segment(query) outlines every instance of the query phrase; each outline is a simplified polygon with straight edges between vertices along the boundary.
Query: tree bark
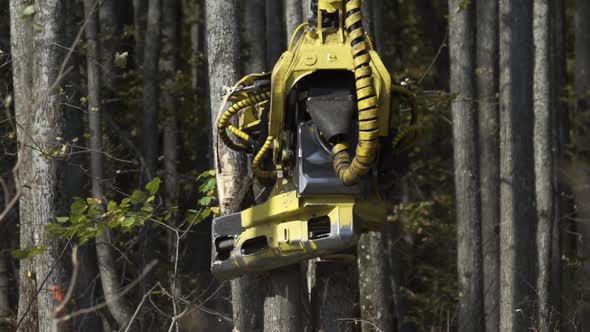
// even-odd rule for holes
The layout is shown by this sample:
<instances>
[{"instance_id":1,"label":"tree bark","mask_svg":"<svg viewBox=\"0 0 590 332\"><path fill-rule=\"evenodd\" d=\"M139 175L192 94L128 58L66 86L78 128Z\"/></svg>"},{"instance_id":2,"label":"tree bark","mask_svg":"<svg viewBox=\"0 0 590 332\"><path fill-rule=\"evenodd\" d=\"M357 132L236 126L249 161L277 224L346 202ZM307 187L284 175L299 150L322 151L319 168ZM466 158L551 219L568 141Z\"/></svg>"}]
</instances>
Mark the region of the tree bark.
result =
<instances>
[{"instance_id":1,"label":"tree bark","mask_svg":"<svg viewBox=\"0 0 590 332\"><path fill-rule=\"evenodd\" d=\"M474 47L475 46L473 4L462 5L458 0L449 1L449 13L452 13L449 20L449 37L451 68L450 85L452 94L458 94L452 105L455 192L457 215L457 252L459 292L460 293L458 326L460 331L480 331L484 329L483 302L483 280L482 269L480 203L479 198L479 173L477 155L477 109L473 102L476 95L476 87L474 79L475 60Z\"/></svg>"},{"instance_id":2,"label":"tree bark","mask_svg":"<svg viewBox=\"0 0 590 332\"><path fill-rule=\"evenodd\" d=\"M267 39L262 37L266 34L266 27L265 0L252 0L242 5L243 19L243 32L242 34L244 42L242 46L245 50L245 59L243 60L244 72L248 74L253 73L259 73L266 70L266 51Z\"/></svg>"},{"instance_id":3,"label":"tree bark","mask_svg":"<svg viewBox=\"0 0 590 332\"><path fill-rule=\"evenodd\" d=\"M45 238L45 226L53 222L59 208L58 157L51 155L61 147L60 140L63 136L63 113L60 94L57 88L62 82L62 74L60 68L65 59L63 49L57 46L63 44L65 33L64 18L61 14L64 9L62 1L48 0L35 2L35 21L41 25L42 29L34 34L33 39L34 47L14 53L32 55L32 85L31 100L21 100L23 113L16 116L22 129L21 134L26 136L28 141L35 143L25 147L26 156L19 170L23 188L23 194L20 200L20 223L22 231L21 248L46 246L47 250L32 258L31 266L26 263L21 266L22 283L21 288L26 299L22 307L21 316L26 311L30 300L36 299L30 292L40 288L46 289L51 287L64 290L68 287L68 279L59 240ZM51 292L40 292L37 296L38 330L47 331L51 330L52 311L59 304ZM20 330L26 330L35 325L21 325ZM32 311L26 314L35 316L34 305ZM67 331L70 327L62 326L62 330ZM18 84L28 84L22 81ZM34 53L29 52L34 49Z\"/></svg>"},{"instance_id":4,"label":"tree bark","mask_svg":"<svg viewBox=\"0 0 590 332\"><path fill-rule=\"evenodd\" d=\"M361 326L362 331L389 331L393 330L391 292L389 280L387 278L388 274L387 264L384 245L383 234L379 232L369 232L361 235L357 246L358 266L358 277Z\"/></svg>"},{"instance_id":5,"label":"tree bark","mask_svg":"<svg viewBox=\"0 0 590 332\"><path fill-rule=\"evenodd\" d=\"M590 173L589 169L590 161L590 23L588 19L590 12L590 1L576 0L575 5L575 79L576 109L575 113L576 129L576 160L572 184L572 189L576 204L576 230L578 234L577 253L578 257L586 257L590 256L590 207ZM590 272L590 261L586 259L579 271L578 280L580 288L578 292L582 291L582 298L587 299L590 294L590 283L587 276ZM585 329L590 329L590 304L577 305L581 306L576 310L580 318L580 328Z\"/></svg>"},{"instance_id":6,"label":"tree bark","mask_svg":"<svg viewBox=\"0 0 590 332\"><path fill-rule=\"evenodd\" d=\"M477 11L476 40L476 67L475 72L477 83L479 135L479 168L480 174L482 245L483 265L483 284L485 331L498 331L499 315L499 231L500 213L499 188L500 184L499 177L500 170L499 141L498 81L498 1L478 0L476 4Z\"/></svg>"},{"instance_id":7,"label":"tree bark","mask_svg":"<svg viewBox=\"0 0 590 332\"><path fill-rule=\"evenodd\" d=\"M267 63L267 67L269 71L273 69L276 63L285 49L285 34L283 20L282 2L278 0L266 0L266 29L267 51L266 61Z\"/></svg>"},{"instance_id":8,"label":"tree bark","mask_svg":"<svg viewBox=\"0 0 590 332\"><path fill-rule=\"evenodd\" d=\"M301 0L283 0L284 15L285 19L286 27L286 40L285 38L286 45L288 45L296 29L299 25L303 23L303 13L301 4Z\"/></svg>"},{"instance_id":9,"label":"tree bark","mask_svg":"<svg viewBox=\"0 0 590 332\"><path fill-rule=\"evenodd\" d=\"M551 85L550 44L550 20L548 0L534 0L533 26L534 44L535 53L534 60L533 94L534 106L534 146L535 180L537 220L537 240L538 266L537 287L538 317L537 322L539 331L551 331L552 309L550 305L550 287L553 220L554 216L553 163L553 151Z\"/></svg>"},{"instance_id":10,"label":"tree bark","mask_svg":"<svg viewBox=\"0 0 590 332\"><path fill-rule=\"evenodd\" d=\"M102 150L103 149L102 126L101 92L100 69L101 52L98 38L99 28L98 7L95 0L84 0L84 11L87 22L85 29L87 44L87 56L88 116L88 126L90 134L90 163L91 193L93 197L105 201L102 182L104 177L103 172L104 166ZM110 313L121 328L125 328L132 315L132 310L118 294L121 288L110 248L111 241L107 230L96 238L96 250L103 293Z\"/></svg>"},{"instance_id":11,"label":"tree bark","mask_svg":"<svg viewBox=\"0 0 590 332\"><path fill-rule=\"evenodd\" d=\"M530 285L535 283L533 276L535 258L531 259L535 251L534 228L535 220L534 197L532 123L532 38L532 2L520 2L501 0L499 9L500 15L500 22L499 26L500 36L499 46L500 50L500 129L500 221L500 331L518 331L528 328L533 313L531 308L534 301Z\"/></svg>"},{"instance_id":12,"label":"tree bark","mask_svg":"<svg viewBox=\"0 0 590 332\"><path fill-rule=\"evenodd\" d=\"M114 62L116 51L122 53L122 50L118 50L120 42L120 37L122 28L119 16L119 12L121 8L119 1L115 0L104 0L99 10L100 32L101 36L100 45L101 66L100 71L101 75L100 79L103 92L106 91L110 95L114 93L115 85L114 87L116 72Z\"/></svg>"},{"instance_id":13,"label":"tree bark","mask_svg":"<svg viewBox=\"0 0 590 332\"><path fill-rule=\"evenodd\" d=\"M303 327L302 322L301 293L301 281L299 267L298 265L291 265L291 266L271 271L268 283L267 295L264 304L264 332L278 332L301 331Z\"/></svg>"},{"instance_id":14,"label":"tree bark","mask_svg":"<svg viewBox=\"0 0 590 332\"><path fill-rule=\"evenodd\" d=\"M232 86L239 78L239 63L240 45L238 23L239 19L237 0L224 1L212 0L206 0L207 49L211 117L211 126L213 135L213 147L220 211L222 215L238 212L242 201L248 189L248 177L245 156L241 154L231 150L222 143L218 144L217 130L217 118L223 101L224 87ZM234 328L249 326L246 320L254 315L256 308L250 307L249 299L240 295L244 293L239 279L232 281L233 310L235 315ZM259 325L255 322L254 327Z\"/></svg>"},{"instance_id":15,"label":"tree bark","mask_svg":"<svg viewBox=\"0 0 590 332\"><path fill-rule=\"evenodd\" d=\"M25 19L21 18L22 12L27 6L32 5L32 1L10 0L11 42L14 105L17 128L19 151L18 158L21 165L18 172L19 179L15 182L23 189L22 184L30 175L31 157L32 149L24 149L20 147L27 144L32 108L32 75L33 57L29 52L33 49L32 34L32 27ZM36 281L28 276L29 271L34 272L34 257L20 260L19 279L19 296L17 321L22 320L18 331L28 332L38 330L38 316L36 302ZM19 223L20 237L20 248L34 247L32 236L34 229L34 224L26 223L21 218ZM28 217L32 202L23 196L19 203L20 217ZM31 303L31 309L27 312L27 306Z\"/></svg>"},{"instance_id":16,"label":"tree bark","mask_svg":"<svg viewBox=\"0 0 590 332\"><path fill-rule=\"evenodd\" d=\"M355 264L350 262L328 261L324 261L316 263L315 274L315 283L312 289L312 330L320 332L345 331L356 330L358 315L355 309L355 304L358 300L358 288L357 271Z\"/></svg>"},{"instance_id":17,"label":"tree bark","mask_svg":"<svg viewBox=\"0 0 590 332\"><path fill-rule=\"evenodd\" d=\"M162 0L149 0L148 14L144 54L144 75L143 98L142 137L143 156L146 162L147 174L144 174L145 182L151 181L156 175L157 163L159 151L158 146L158 138L159 92L159 66L160 46L161 12Z\"/></svg>"},{"instance_id":18,"label":"tree bark","mask_svg":"<svg viewBox=\"0 0 590 332\"><path fill-rule=\"evenodd\" d=\"M135 37L134 54L135 64L139 67L143 64L143 60L145 52L144 47L146 39L146 24L147 19L146 14L148 10L148 0L133 0L134 23L135 31Z\"/></svg>"}]
</instances>

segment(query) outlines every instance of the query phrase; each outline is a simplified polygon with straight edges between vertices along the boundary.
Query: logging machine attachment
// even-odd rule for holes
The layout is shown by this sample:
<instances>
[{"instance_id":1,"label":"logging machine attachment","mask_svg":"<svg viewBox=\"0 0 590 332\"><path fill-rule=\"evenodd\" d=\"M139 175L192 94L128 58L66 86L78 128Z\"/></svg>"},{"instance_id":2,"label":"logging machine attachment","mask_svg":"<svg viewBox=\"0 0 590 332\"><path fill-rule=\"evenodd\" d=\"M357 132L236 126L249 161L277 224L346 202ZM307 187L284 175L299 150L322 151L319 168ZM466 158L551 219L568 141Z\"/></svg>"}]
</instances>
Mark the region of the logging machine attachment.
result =
<instances>
[{"instance_id":1,"label":"logging machine attachment","mask_svg":"<svg viewBox=\"0 0 590 332\"><path fill-rule=\"evenodd\" d=\"M324 257L345 252L354 246L361 232L378 228L387 220L388 206L380 197L386 182L393 178L392 159L406 151L417 136L416 109L412 93L400 86L392 85L392 79L362 25L360 0L311 0L311 18L296 30L287 51L283 53L271 73L248 75L238 82L226 100L232 103L218 118L218 136L228 148L250 155L252 174L261 185L264 202L239 212L214 219L212 233L212 273L220 279L231 279L246 273L267 271L314 257ZM410 104L411 111L405 115L392 105L399 104L398 96Z\"/></svg>"}]
</instances>

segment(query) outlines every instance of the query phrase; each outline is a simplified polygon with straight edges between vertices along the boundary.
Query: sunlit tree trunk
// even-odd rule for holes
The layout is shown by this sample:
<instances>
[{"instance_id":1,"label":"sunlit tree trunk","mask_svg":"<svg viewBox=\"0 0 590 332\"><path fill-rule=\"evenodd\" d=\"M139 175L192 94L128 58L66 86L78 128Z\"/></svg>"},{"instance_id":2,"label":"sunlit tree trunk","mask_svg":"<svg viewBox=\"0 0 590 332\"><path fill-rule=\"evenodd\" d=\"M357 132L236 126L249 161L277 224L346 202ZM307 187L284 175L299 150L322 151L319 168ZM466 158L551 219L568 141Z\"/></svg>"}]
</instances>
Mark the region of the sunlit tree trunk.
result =
<instances>
[{"instance_id":1,"label":"sunlit tree trunk","mask_svg":"<svg viewBox=\"0 0 590 332\"><path fill-rule=\"evenodd\" d=\"M551 78L550 45L550 29L549 0L535 0L533 20L534 48L535 52L534 61L533 95L534 105L534 145L535 179L536 198L535 205L537 212L537 232L538 272L536 288L538 307L538 317L537 322L539 331L551 331L552 309L550 305L550 287L553 221L554 213L553 167L552 122Z\"/></svg>"},{"instance_id":2,"label":"sunlit tree trunk","mask_svg":"<svg viewBox=\"0 0 590 332\"><path fill-rule=\"evenodd\" d=\"M286 26L286 46L289 43L295 30L303 21L303 13L301 4L301 0L283 0L283 4L284 14Z\"/></svg>"},{"instance_id":3,"label":"sunlit tree trunk","mask_svg":"<svg viewBox=\"0 0 590 332\"><path fill-rule=\"evenodd\" d=\"M248 177L245 156L229 149L222 142L218 142L217 131L217 120L223 101L224 87L232 86L239 78L239 56L240 52L238 4L236 0L225 1L211 0L206 0L207 50L211 115L213 139L214 165L216 173L220 211L222 215L238 212L242 201L248 189ZM247 312L249 303L241 299L233 303L234 309L239 314ZM232 293L240 292L239 282L232 282ZM233 323L237 326L240 322L239 318ZM244 315L244 319L251 318ZM236 299L241 297L234 295Z\"/></svg>"}]
</instances>

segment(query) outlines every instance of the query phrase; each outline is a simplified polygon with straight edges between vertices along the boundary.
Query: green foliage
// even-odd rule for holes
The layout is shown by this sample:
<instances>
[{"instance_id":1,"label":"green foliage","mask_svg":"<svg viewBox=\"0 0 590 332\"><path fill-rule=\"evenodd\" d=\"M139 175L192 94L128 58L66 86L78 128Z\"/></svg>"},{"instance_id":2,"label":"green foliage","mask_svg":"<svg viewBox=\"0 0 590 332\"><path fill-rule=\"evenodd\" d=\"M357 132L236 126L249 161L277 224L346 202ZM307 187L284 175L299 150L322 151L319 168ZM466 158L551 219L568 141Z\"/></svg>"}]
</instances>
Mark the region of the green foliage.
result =
<instances>
[{"instance_id":1,"label":"green foliage","mask_svg":"<svg viewBox=\"0 0 590 332\"><path fill-rule=\"evenodd\" d=\"M26 248L14 250L12 252L13 257L14 257L18 259L25 259L33 257L38 255L44 252L48 249L46 246L40 246L38 247Z\"/></svg>"}]
</instances>

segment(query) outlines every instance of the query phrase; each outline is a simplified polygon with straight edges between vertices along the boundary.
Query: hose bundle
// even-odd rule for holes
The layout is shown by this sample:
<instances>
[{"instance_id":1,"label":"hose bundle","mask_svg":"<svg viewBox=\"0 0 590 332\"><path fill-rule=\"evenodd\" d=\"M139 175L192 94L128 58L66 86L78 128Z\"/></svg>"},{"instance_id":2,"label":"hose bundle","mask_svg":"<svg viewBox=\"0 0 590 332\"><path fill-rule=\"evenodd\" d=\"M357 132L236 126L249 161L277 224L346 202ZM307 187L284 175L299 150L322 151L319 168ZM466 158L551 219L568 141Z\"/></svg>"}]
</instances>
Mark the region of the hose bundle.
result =
<instances>
[{"instance_id":1,"label":"hose bundle","mask_svg":"<svg viewBox=\"0 0 590 332\"><path fill-rule=\"evenodd\" d=\"M369 53L371 45L367 41L365 32L362 25L361 6L361 0L349 0L346 4L346 12L345 27L348 32L353 52L353 58L359 125L358 142L355 155L351 160L348 143L342 142L335 144L332 149L332 157L334 170L344 185L352 185L357 183L363 175L367 174L375 162L378 146L379 131L378 126L378 101L370 62L371 58Z\"/></svg>"}]
</instances>

